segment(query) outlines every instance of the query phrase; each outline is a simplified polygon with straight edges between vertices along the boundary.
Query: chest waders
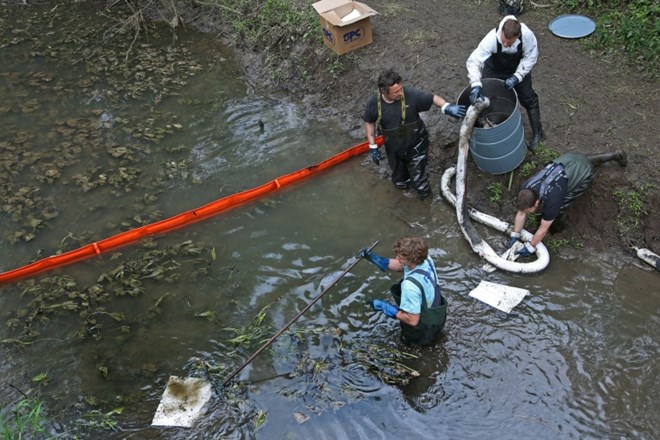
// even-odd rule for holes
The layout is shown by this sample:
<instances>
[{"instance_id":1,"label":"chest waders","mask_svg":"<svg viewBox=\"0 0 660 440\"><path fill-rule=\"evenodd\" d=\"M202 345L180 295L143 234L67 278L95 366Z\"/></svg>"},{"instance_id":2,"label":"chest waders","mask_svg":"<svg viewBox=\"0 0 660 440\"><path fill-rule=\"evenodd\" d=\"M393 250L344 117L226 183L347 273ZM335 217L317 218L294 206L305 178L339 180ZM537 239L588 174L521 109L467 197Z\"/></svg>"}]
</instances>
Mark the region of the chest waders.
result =
<instances>
[{"instance_id":1,"label":"chest waders","mask_svg":"<svg viewBox=\"0 0 660 440\"><path fill-rule=\"evenodd\" d=\"M398 307L401 301L401 285L404 280L409 280L415 284L420 291L422 301L420 315L420 319L416 327L400 322L401 330L401 337L404 342L413 346L421 346L430 344L436 339L443 328L446 320L447 306L446 300L441 294L441 290L434 276L421 269L417 269L410 272L409 276L403 279L391 287L391 292ZM424 289L421 283L412 276L414 274L420 274L432 282L435 289L435 295L433 304L429 308L428 306Z\"/></svg>"},{"instance_id":2,"label":"chest waders","mask_svg":"<svg viewBox=\"0 0 660 440\"><path fill-rule=\"evenodd\" d=\"M502 50L502 45L498 39L497 42L497 52L491 55L484 63L484 71L487 75L487 77L495 77L503 80L507 77L515 72L523 56L523 50L522 31L521 34L518 38L520 42L517 51L514 53L504 53ZM495 31L497 35L499 27Z\"/></svg>"},{"instance_id":3,"label":"chest waders","mask_svg":"<svg viewBox=\"0 0 660 440\"><path fill-rule=\"evenodd\" d=\"M427 169L429 138L424 123L420 118L413 122L405 122L406 113L405 94L401 97L401 120L399 126L386 129L381 125L382 107L382 96L379 92L377 98L378 118L375 125L380 128L384 138L385 149L389 165L392 172L392 181L398 188L405 188L411 185L422 197L430 194L429 174Z\"/></svg>"},{"instance_id":4,"label":"chest waders","mask_svg":"<svg viewBox=\"0 0 660 440\"><path fill-rule=\"evenodd\" d=\"M562 165L567 179L567 192L562 201L561 211L563 212L574 200L585 192L593 180L595 176L594 166L587 156L579 153L567 153L562 155L553 161L554 162Z\"/></svg>"},{"instance_id":5,"label":"chest waders","mask_svg":"<svg viewBox=\"0 0 660 440\"><path fill-rule=\"evenodd\" d=\"M529 144L529 149L534 149L544 138L540 114L539 98L532 85L532 76L530 71L515 88L519 102L526 110L532 132L532 138ZM523 57L523 36L522 31L519 37L520 43L516 52L511 54L502 52L502 43L497 39L497 52L491 55L484 63L484 78L497 78L503 80L515 73L519 64ZM495 31L497 35L499 27Z\"/></svg>"}]
</instances>

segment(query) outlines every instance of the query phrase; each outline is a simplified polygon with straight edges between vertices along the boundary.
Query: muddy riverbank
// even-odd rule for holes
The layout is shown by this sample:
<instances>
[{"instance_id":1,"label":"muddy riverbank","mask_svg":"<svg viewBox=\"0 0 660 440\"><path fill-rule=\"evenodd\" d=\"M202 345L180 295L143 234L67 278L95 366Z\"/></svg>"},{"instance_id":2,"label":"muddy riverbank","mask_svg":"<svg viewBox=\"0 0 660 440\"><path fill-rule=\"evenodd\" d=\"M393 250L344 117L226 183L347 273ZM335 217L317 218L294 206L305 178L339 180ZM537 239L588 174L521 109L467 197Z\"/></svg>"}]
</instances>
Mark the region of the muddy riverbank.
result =
<instances>
[{"instance_id":1,"label":"muddy riverbank","mask_svg":"<svg viewBox=\"0 0 660 440\"><path fill-rule=\"evenodd\" d=\"M594 185L568 210L569 228L550 237L554 248L569 253L582 250L607 251L633 256L631 244L660 251L659 225L657 221L658 189L658 142L660 133L657 127L658 95L657 81L640 74L635 66L588 51L580 41L557 38L548 29L549 20L562 13L551 8L526 8L520 19L536 33L540 49L540 59L533 71L534 86L540 96L542 120L546 138L545 147L556 154L572 151L594 153L622 150L628 154L629 165L624 169L613 163L601 167ZM361 116L367 97L375 91L375 82L380 70L392 66L401 73L406 83L428 90L453 101L468 84L464 61L484 35L501 20L496 2L422 0L413 7L381 0L373 0L368 4L380 13L373 20L374 43L338 58L317 39L313 45L296 45L289 56L293 64L299 56L316 57L318 69L303 78L294 75L277 82L307 106L311 118L336 121L359 142L364 139ZM513 176L482 173L471 162L469 180L471 204L493 215L511 221L513 214L513 200L520 184L531 170L541 169L546 156L529 154ZM437 186L444 169L455 164L459 124L434 109L426 115L431 136L431 169L437 202L443 203ZM258 87L275 86L268 76L267 54L237 48L243 59L245 72ZM387 170L365 161L365 165L382 174L387 186ZM526 115L522 109L527 138L530 132ZM201 28L213 30L213 24L205 20ZM342 66L333 70L331 63Z\"/></svg>"}]
</instances>

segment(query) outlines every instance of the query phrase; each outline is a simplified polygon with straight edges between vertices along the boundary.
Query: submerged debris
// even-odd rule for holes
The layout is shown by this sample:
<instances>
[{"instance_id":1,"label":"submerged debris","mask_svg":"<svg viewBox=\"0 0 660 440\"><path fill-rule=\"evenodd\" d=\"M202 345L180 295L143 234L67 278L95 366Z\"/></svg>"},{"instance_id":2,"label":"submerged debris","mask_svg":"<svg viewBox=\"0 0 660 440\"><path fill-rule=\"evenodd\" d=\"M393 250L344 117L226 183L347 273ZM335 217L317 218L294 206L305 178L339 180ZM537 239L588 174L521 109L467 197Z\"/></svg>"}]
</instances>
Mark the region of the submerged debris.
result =
<instances>
[{"instance_id":1,"label":"submerged debris","mask_svg":"<svg viewBox=\"0 0 660 440\"><path fill-rule=\"evenodd\" d=\"M28 302L18 310L4 312L8 316L7 326L15 334L3 342L30 343L39 337L51 319L63 315L69 325L77 318L80 327L75 336L83 339L91 337L96 340L102 339L106 333L124 339L131 334L131 330L158 316L161 305L170 294L160 295L144 314L136 309L136 315L130 315L124 310L118 309L117 299L123 297L137 297L145 294L147 287L155 283L192 282L197 275L207 275L212 262L211 249L203 244L189 240L162 249L147 247L139 252L134 259L126 259L113 269L101 274L94 284L83 286L71 276L50 276L18 282L18 287Z\"/></svg>"},{"instance_id":2,"label":"submerged debris","mask_svg":"<svg viewBox=\"0 0 660 440\"><path fill-rule=\"evenodd\" d=\"M5 17L13 7L0 10L0 22L11 20L13 25L0 31L0 48L21 44L25 46L25 58L3 64L0 75L11 87L12 93L4 96L0 108L3 119L3 140L0 144L0 210L4 222L2 239L15 246L35 240L44 230L59 231L71 216L68 204L76 203L93 211L103 209L111 199L135 192L154 195L163 191L167 179L187 179L190 174L186 160L193 146L179 145L172 147L167 145L168 138L183 129L185 124L180 121L181 106L174 112L158 111L155 107L165 100L177 95L190 79L216 61L211 57L198 59L188 46L163 44L170 41L170 29L165 26L145 23L145 31L135 42L133 34L109 30L106 23L121 22L131 16L132 10L116 3L111 9L86 11L89 19L81 20L79 14L72 14L65 8L47 8ZM150 160L155 143L160 151L171 155L164 173L143 174L144 163ZM143 212L124 209L126 221ZM74 198L60 196L71 192L72 187L81 192ZM83 196L92 191L103 191L103 196ZM52 61L53 71L43 67ZM44 27L49 29L48 33L39 32ZM153 197L147 203L158 202Z\"/></svg>"}]
</instances>

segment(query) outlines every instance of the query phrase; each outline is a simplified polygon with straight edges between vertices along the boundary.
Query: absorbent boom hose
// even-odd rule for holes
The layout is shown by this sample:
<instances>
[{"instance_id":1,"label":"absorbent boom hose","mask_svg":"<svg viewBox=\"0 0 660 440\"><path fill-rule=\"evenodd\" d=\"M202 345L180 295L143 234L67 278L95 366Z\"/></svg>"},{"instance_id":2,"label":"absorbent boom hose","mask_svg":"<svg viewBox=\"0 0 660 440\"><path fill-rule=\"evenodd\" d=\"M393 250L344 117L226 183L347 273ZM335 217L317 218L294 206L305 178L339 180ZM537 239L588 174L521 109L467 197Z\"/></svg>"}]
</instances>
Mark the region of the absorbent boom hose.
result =
<instances>
[{"instance_id":1,"label":"absorbent boom hose","mask_svg":"<svg viewBox=\"0 0 660 440\"><path fill-rule=\"evenodd\" d=\"M482 98L469 107L460 130L457 163L456 167L447 169L443 175L441 182L442 193L450 203L455 206L458 223L464 235L474 252L481 256L497 268L511 272L520 273L536 273L546 268L549 263L549 253L541 242L536 247L537 260L529 263L520 263L500 257L480 235L470 221L471 217L502 232L508 232L512 231L512 226L496 218L479 212L468 207L467 200L466 177L467 159L469 151L469 140L479 114L490 105L488 98ZM450 180L456 174L456 194L454 195L449 188ZM521 233L522 239L529 240L534 236L524 229Z\"/></svg>"},{"instance_id":2,"label":"absorbent boom hose","mask_svg":"<svg viewBox=\"0 0 660 440\"><path fill-rule=\"evenodd\" d=\"M291 320L279 331L274 335L248 358L244 363L231 372L223 382L222 386L225 386L241 371L260 354L267 348L293 324L308 310L343 277L364 257L361 255L351 264L329 285L306 306ZM371 251L379 242L377 239L366 251Z\"/></svg>"},{"instance_id":3,"label":"absorbent boom hose","mask_svg":"<svg viewBox=\"0 0 660 440\"><path fill-rule=\"evenodd\" d=\"M660 256L654 253L650 250L645 248L640 248L634 247L637 256L643 261L647 263L653 267L660 272Z\"/></svg>"},{"instance_id":4,"label":"absorbent boom hose","mask_svg":"<svg viewBox=\"0 0 660 440\"><path fill-rule=\"evenodd\" d=\"M203 220L257 199L315 175L360 154L367 152L369 148L368 142L363 142L352 147L314 165L286 174L260 186L218 199L196 209L190 210L163 220L126 231L97 242L91 243L74 250L50 256L36 261L19 268L0 273L0 284L14 281L96 256L136 242L147 237L168 232ZM378 136L376 140L377 145L382 145L384 137Z\"/></svg>"}]
</instances>

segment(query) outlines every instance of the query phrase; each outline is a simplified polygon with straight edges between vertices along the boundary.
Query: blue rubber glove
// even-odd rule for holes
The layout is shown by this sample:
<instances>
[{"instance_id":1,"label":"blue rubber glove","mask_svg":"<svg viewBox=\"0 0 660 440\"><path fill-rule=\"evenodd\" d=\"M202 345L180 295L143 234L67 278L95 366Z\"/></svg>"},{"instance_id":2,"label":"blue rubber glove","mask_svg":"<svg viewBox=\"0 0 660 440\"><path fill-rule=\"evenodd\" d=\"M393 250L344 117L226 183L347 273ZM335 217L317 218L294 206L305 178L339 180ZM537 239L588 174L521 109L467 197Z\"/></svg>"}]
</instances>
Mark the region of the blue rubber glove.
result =
<instances>
[{"instance_id":1,"label":"blue rubber glove","mask_svg":"<svg viewBox=\"0 0 660 440\"><path fill-rule=\"evenodd\" d=\"M519 239L521 235L520 233L516 232L511 232L510 234L510 238L507 245L507 249L510 249Z\"/></svg>"},{"instance_id":2,"label":"blue rubber glove","mask_svg":"<svg viewBox=\"0 0 660 440\"><path fill-rule=\"evenodd\" d=\"M473 86L471 90L469 97L470 101L471 104L475 104L478 100L483 98L483 90L482 86Z\"/></svg>"},{"instance_id":3,"label":"blue rubber glove","mask_svg":"<svg viewBox=\"0 0 660 440\"><path fill-rule=\"evenodd\" d=\"M505 81L505 88L509 90L512 89L518 85L520 81L516 75L510 75Z\"/></svg>"},{"instance_id":4,"label":"blue rubber glove","mask_svg":"<svg viewBox=\"0 0 660 440\"><path fill-rule=\"evenodd\" d=\"M380 311L387 316L391 318L395 318L398 311L398 307L387 302L380 300L376 299L372 301L372 306L375 311Z\"/></svg>"},{"instance_id":5,"label":"blue rubber glove","mask_svg":"<svg viewBox=\"0 0 660 440\"><path fill-rule=\"evenodd\" d=\"M360 253L361 257L366 259L377 266L383 271L387 271L389 264L389 258L383 257L368 251L363 248Z\"/></svg>"},{"instance_id":6,"label":"blue rubber glove","mask_svg":"<svg viewBox=\"0 0 660 440\"><path fill-rule=\"evenodd\" d=\"M369 148L371 153L372 160L376 165L380 165L380 160L382 160L382 156L379 149L377 144L369 144Z\"/></svg>"},{"instance_id":7,"label":"blue rubber glove","mask_svg":"<svg viewBox=\"0 0 660 440\"><path fill-rule=\"evenodd\" d=\"M460 105L451 103L446 103L442 109L444 113L455 118L459 119L464 117L466 113L466 108L464 105Z\"/></svg>"},{"instance_id":8,"label":"blue rubber glove","mask_svg":"<svg viewBox=\"0 0 660 440\"><path fill-rule=\"evenodd\" d=\"M536 248L528 242L521 248L521 249L516 252L520 257L526 257L531 255L536 252Z\"/></svg>"}]
</instances>

